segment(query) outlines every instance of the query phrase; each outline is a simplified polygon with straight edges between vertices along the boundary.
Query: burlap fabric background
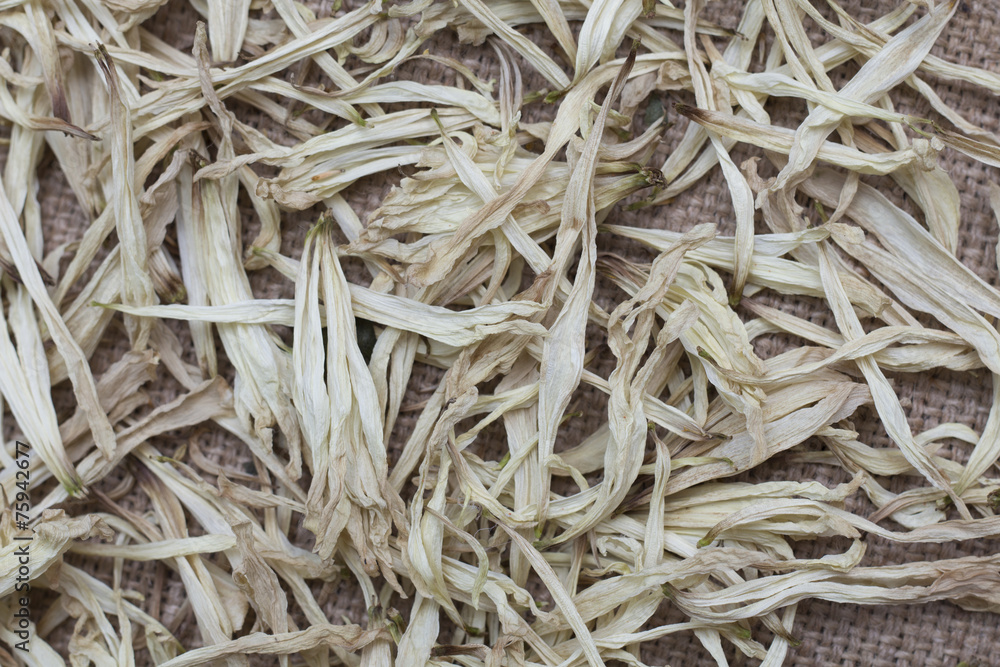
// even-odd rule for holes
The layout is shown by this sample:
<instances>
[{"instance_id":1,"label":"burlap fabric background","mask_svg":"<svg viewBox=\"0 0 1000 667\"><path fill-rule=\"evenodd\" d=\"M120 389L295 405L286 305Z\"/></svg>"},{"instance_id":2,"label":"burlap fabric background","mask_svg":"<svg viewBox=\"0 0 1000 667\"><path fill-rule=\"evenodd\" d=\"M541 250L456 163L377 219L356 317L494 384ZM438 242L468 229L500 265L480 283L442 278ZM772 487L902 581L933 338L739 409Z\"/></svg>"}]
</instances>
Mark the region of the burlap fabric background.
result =
<instances>
[{"instance_id":1,"label":"burlap fabric background","mask_svg":"<svg viewBox=\"0 0 1000 667\"><path fill-rule=\"evenodd\" d=\"M920 665L953 667L961 661L984 665L1000 665L1000 629L997 616L966 612L946 603L904 607L844 605L816 601L800 604L794 630L802 643L791 651L788 665ZM991 390L989 374L941 373L892 377L915 433L952 420L981 431L987 416ZM1000 181L1000 173L947 150L940 158L963 194L959 258L991 284L998 284L996 257L997 225L988 204L988 180ZM1000 71L1000 2L964 2L933 52L954 62ZM724 233L731 232L733 217L725 185L718 170L668 206L630 213L619 207L609 216L615 223L685 229L704 221L717 221ZM179 580L163 565L132 562L126 566L125 586L145 595L144 609L161 619L188 647L200 645L200 638ZM41 205L47 226L46 253L64 242L79 239L88 221L51 158L42 167ZM154 444L168 456L184 443L195 445L207 459L229 470L245 471L252 458L247 450L215 429L204 427L157 439ZM988 554L996 550L997 541L942 545L897 545L869 536L866 565L898 564L918 560ZM969 85L931 78L942 98L971 121L992 131L1000 131L1000 108L993 96ZM144 27L169 42L189 52L197 14L185 0L169 1ZM715 664L692 634L670 635L642 653L646 663L686 667ZM840 471L806 462L792 452L747 475L750 480L808 478L834 484L847 479ZM345 619L365 625L365 609L359 593L348 579L316 588L317 598L333 623ZM486 76L497 71L492 49L462 46L453 33L436 37L428 46L433 53L452 55ZM363 219L377 207L382 196L403 174L395 173L366 180L345 193ZM599 425L606 404L601 394L581 392L577 403L586 407L585 416L572 421L562 439L576 440ZM284 215L282 253L298 258L305 233L319 209ZM832 318L817 301L785 301L764 294L755 298L832 327ZM119 321L115 323L92 362L96 376L125 350L125 340ZM251 275L257 297L292 297L293 285L268 269ZM455 80L449 71L425 60L405 65L395 76L433 82ZM854 421L862 440L875 446L892 446L870 410L861 410ZM842 4L850 14L865 22L889 11L895 3L851 0ZM244 120L258 126L274 140L288 140L279 123L234 104L231 108ZM439 372L417 365L410 390L413 404L430 394ZM736 25L738 2L711 3L705 16L730 29ZM158 382L147 387L151 406L166 403L180 392L163 371ZM641 260L650 256L644 249L601 235L598 249ZM688 121L679 116L650 165L658 166L679 140ZM899 89L900 109L932 118L926 104L907 88ZM111 583L111 564L70 556L69 560ZM777 337L759 341L758 350L763 357L779 352L794 341ZM141 511L148 501L136 487L118 497L121 505ZM599 281L597 299L606 307L622 298L610 283ZM402 414L392 447L397 454L416 413ZM773 116L775 122L791 124L801 117L801 109L790 106ZM802 555L826 553L843 545L830 543L800 545ZM244 206L245 242L253 238L257 225L249 206ZM665 601L653 623L683 620ZM525 110L529 119L551 117L552 109L538 103ZM874 179L898 203L907 204L887 179ZM522 63L528 89L542 88L538 78ZM319 16L330 15L333 2L309 3ZM58 401L68 406L72 396L64 385L56 388ZM614 361L603 357L594 366L606 377ZM851 500L856 511L872 512L865 498ZM834 73L840 83L857 69L849 65ZM968 447L957 444L949 454L964 461ZM183 324L171 324L184 343L191 342ZM71 508L73 512L103 509L93 502ZM99 485L104 492L113 490L121 475ZM299 543L309 546L309 535L300 530ZM756 664L732 653L735 664ZM738 149L737 162L753 153ZM68 637L71 619L60 626ZM483 448L498 446L486 437ZM682 93L672 100L692 101ZM542 41L544 33L528 31ZM359 270L350 277L363 280ZM268 659L255 664L278 664Z\"/></svg>"}]
</instances>

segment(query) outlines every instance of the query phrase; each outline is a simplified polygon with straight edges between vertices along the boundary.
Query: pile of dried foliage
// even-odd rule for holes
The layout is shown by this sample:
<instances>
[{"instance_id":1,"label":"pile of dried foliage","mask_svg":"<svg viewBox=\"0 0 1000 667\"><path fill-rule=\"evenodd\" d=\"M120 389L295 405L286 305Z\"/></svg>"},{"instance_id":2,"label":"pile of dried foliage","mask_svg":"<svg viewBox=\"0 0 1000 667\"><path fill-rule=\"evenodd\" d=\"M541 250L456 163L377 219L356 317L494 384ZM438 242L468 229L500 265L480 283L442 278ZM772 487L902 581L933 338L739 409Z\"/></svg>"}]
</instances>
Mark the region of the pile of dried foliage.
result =
<instances>
[{"instance_id":1,"label":"pile of dried foliage","mask_svg":"<svg viewBox=\"0 0 1000 667\"><path fill-rule=\"evenodd\" d=\"M0 662L33 665L407 665L645 665L645 644L692 631L720 665L734 649L769 666L781 664L795 639L795 608L804 599L887 605L946 600L970 610L1000 611L1000 556L863 566L867 534L898 542L946 542L999 536L1000 292L958 261L959 191L937 160L945 147L1000 167L1000 137L969 122L940 99L927 78L960 80L1000 94L1000 76L929 55L957 2L904 2L864 25L831 0L747 0L734 32L700 18L702 0L675 7L667 0L378 0L317 14L294 0L192 0L205 22L183 51L155 36L163 0L1 0L0 114L8 128L0 202L0 381L5 419L0 530ZM994 380L994 400L982 433L952 422L915 434L888 374L927 374L941 368ZM16 650L18 501L16 437L30 447L32 651ZM51 155L91 222L71 244L47 245L38 170ZM719 167L729 189L735 234L723 235L713 219L686 230L671 229L671 202ZM125 575L132 561L156 561L182 588L198 631L181 638L154 596ZM795 453L850 480L833 488L815 479L756 482L742 473ZM219 465L195 447L156 437L208 424L230 433L246 468ZM766 293L818 300L837 326L824 326L764 303ZM429 48L443 39L470 45L499 63L494 77ZM367 619L334 617L323 602L344 581L364 599ZM895 448L863 443L849 420L865 404L877 414ZM372 213L352 204L351 192L381 173L396 183ZM596 429L572 429L582 390L609 396ZM294 299L258 299L250 278L261 271L294 287ZM915 90L934 110L930 120L898 112L893 98L902 86ZM316 213L302 243L281 244L288 215L310 208ZM404 66L424 58L454 73L447 82L412 81ZM616 202L660 208L655 227L630 226ZM129 348L95 373L94 352L124 330ZM440 368L440 381L418 401L411 400L416 368ZM774 98L792 99L804 112L799 123L771 119ZM754 340L780 334L795 342L779 355L759 357ZM801 558L792 542L833 536L823 557ZM686 117L684 137L655 161L666 126ZM892 181L907 194L913 216L871 185ZM183 389L173 401L152 401L146 389L166 379ZM650 623L663 604L683 612L683 623ZM617 287L612 308L594 300L601 279ZM68 380L72 409L55 404L52 388ZM942 443L969 443L961 462ZM830 76L847 63L851 74L842 86ZM113 563L101 577L81 564ZM649 248L646 255L607 251L628 246Z\"/></svg>"}]
</instances>

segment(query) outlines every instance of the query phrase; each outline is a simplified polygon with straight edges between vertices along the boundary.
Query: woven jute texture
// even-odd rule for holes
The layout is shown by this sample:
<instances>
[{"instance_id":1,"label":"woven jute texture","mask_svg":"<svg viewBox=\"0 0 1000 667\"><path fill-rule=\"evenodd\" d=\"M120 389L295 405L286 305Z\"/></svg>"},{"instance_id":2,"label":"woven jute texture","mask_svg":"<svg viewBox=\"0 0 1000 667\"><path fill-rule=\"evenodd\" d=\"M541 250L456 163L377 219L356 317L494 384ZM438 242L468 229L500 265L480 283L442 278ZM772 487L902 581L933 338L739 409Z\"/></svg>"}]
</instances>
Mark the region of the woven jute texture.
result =
<instances>
[{"instance_id":1,"label":"woven jute texture","mask_svg":"<svg viewBox=\"0 0 1000 667\"><path fill-rule=\"evenodd\" d=\"M960 662L1000 666L1000 627L997 616L967 612L947 603L903 607L867 606L810 601L799 605L794 633L802 642L792 650L786 664L806 666L835 665L879 666L898 665L954 666ZM891 377L916 433L945 422L959 422L981 432L988 414L991 386L989 373L961 374L942 372ZM988 181L1000 181L999 173L947 149L940 158L961 192L962 227L958 252L960 260L994 286L998 283L996 260L997 224L988 205ZM663 207L638 211L613 210L608 219L617 223L685 230L701 222L717 222L723 234L733 230L733 213L724 181L717 169L697 186ZM1000 2L970 2L963 3L933 52L953 62L1000 72ZM163 565L130 562L126 567L123 585L146 596L142 606L169 627L190 648L201 642L180 581ZM51 158L42 168L41 204L46 227L46 252L79 238L89 222ZM154 445L168 456L184 443L227 470L246 470L252 464L250 452L215 428L200 427L157 438ZM999 545L995 540L942 545L899 545L868 536L864 565L882 565L993 553ZM992 95L965 83L929 78L944 101L978 126L1000 131L1000 106ZM183 51L190 51L197 13L185 0L165 4L145 27ZM644 662L684 667L715 664L692 634L670 635L643 651ZM747 475L748 480L813 478L832 485L846 480L841 472L798 461L792 452ZM365 609L358 590L344 582L317 590L317 598L333 623L344 619L365 624ZM434 53L455 57L485 77L497 70L492 49L462 46L454 34L437 36L426 46ZM345 193L363 221L402 174L392 173L358 183ZM320 212L316 209L285 214L282 221L282 253L298 258L306 231ZM586 412L561 436L571 441L591 432L605 417L605 401L597 392L579 396ZM832 316L816 301L779 299L765 295L756 299L832 327ZM295 286L270 270L253 272L252 285L259 298L290 298ZM118 321L91 362L96 376L127 349L127 340ZM452 72L427 60L406 64L394 77L431 82L453 80ZM853 420L862 441L878 447L893 446L871 410L861 410ZM864 23L893 9L895 2L850 0L843 9ZM429 394L440 374L418 365L411 382L410 401L416 403ZM705 16L727 28L736 27L740 2L710 3ZM179 394L179 388L161 371L158 381L146 387L151 406L161 405ZM650 255L639 247L601 235L598 250L647 261ZM232 111L279 142L284 137L281 126L234 104ZM903 85L895 95L902 110L933 118L925 102ZM678 142L688 121L678 117L650 164L656 167ZM111 563L71 556L68 560L111 582ZM758 352L766 357L784 350L792 341L775 336L758 342ZM413 412L402 415L391 446L395 456L414 420ZM824 541L796 546L802 556L820 555L843 545ZM599 282L596 300L607 308L622 297L608 282ZM123 506L142 511L145 497L135 489L118 495ZM868 179L906 209L908 203L887 179ZM244 200L244 239L252 239L258 223ZM788 107L784 116L774 112L775 123L790 124L802 117L802 109ZM665 603L652 624L684 620ZM331 1L310 4L319 17L334 11ZM526 64L522 63L528 89L542 87ZM857 70L848 65L832 74L840 84ZM964 461L969 447L956 444L947 454ZM171 329L190 347L186 326L174 322ZM542 119L552 110L536 104L526 113ZM54 390L62 401L72 401L65 382ZM850 500L855 511L871 512L863 498ZM119 483L117 477L105 480L99 488L108 493ZM606 376L615 361L610 358L596 364ZM364 275L348 262L352 280L362 280ZM542 31L526 33L549 46ZM756 664L732 653L733 664ZM683 93L668 101L692 102ZM808 26L818 41L824 39L812 24ZM309 536L300 530L302 544L310 545ZM735 152L737 162L753 153ZM60 627L70 630L72 619Z\"/></svg>"}]
</instances>

